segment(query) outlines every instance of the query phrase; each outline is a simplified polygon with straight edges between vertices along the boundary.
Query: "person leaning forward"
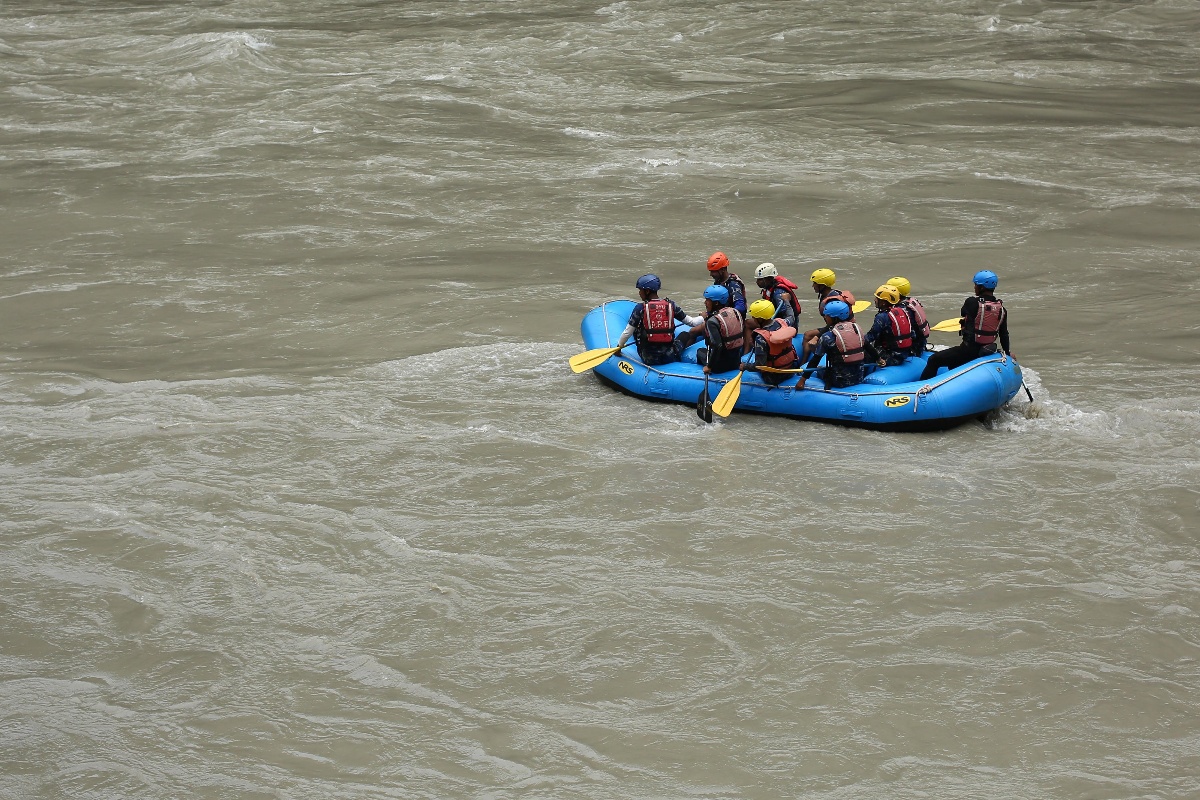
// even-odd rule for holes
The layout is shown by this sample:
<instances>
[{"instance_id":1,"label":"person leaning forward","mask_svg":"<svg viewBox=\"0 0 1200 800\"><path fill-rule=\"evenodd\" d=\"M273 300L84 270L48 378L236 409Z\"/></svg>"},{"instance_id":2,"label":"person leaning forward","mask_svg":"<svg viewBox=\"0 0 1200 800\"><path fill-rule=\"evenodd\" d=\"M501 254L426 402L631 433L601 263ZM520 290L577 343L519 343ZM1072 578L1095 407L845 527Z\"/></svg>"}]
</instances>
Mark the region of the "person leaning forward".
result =
<instances>
[{"instance_id":1,"label":"person leaning forward","mask_svg":"<svg viewBox=\"0 0 1200 800\"><path fill-rule=\"evenodd\" d=\"M707 261L707 268L714 285L723 286L729 293L729 300L726 304L738 312L744 318L747 312L746 289L745 285L736 274L729 272L730 261L725 253L719 251L712 254Z\"/></svg>"},{"instance_id":2,"label":"person leaning forward","mask_svg":"<svg viewBox=\"0 0 1200 800\"><path fill-rule=\"evenodd\" d=\"M826 268L819 268L810 275L812 287L818 298L818 313L823 319L826 304L834 300L840 300L848 305L850 309L849 321L854 321L854 312L855 298L850 292L842 289L835 289L836 275L833 270ZM803 333L802 360L807 360L816 346L818 337L829 329L827 325Z\"/></svg>"},{"instance_id":3,"label":"person leaning forward","mask_svg":"<svg viewBox=\"0 0 1200 800\"><path fill-rule=\"evenodd\" d=\"M941 367L953 369L979 357L996 353L997 341L1004 352L1012 357L1007 324L1007 312L1002 302L993 293L998 284L998 276L990 270L982 270L973 275L974 295L965 299L961 310L960 334L963 340L959 345L935 352L930 357L919 379L926 380L935 376Z\"/></svg>"},{"instance_id":4,"label":"person leaning forward","mask_svg":"<svg viewBox=\"0 0 1200 800\"><path fill-rule=\"evenodd\" d=\"M746 287L737 275L729 272L730 261L727 255L721 251L717 251L710 256L707 262L707 269L713 282L713 286L722 287L728 292L728 301L723 304L732 307L745 320L747 312ZM687 341L694 341L698 338L705 335L703 325L697 325L688 332L689 337Z\"/></svg>"},{"instance_id":5,"label":"person leaning forward","mask_svg":"<svg viewBox=\"0 0 1200 800\"><path fill-rule=\"evenodd\" d=\"M865 341L859 325L849 320L852 310L848 304L840 300L834 300L826 304L822 315L826 325L824 332L820 334L814 351L796 385L796 389L803 389L808 377L815 372L822 357L826 360L823 376L826 389L843 388L861 383L864 375L865 358L864 351Z\"/></svg>"},{"instance_id":6,"label":"person leaning forward","mask_svg":"<svg viewBox=\"0 0 1200 800\"><path fill-rule=\"evenodd\" d=\"M686 342L675 338L675 322L679 321L691 326L699 325L704 318L689 316L668 298L658 299L658 291L661 287L661 280L655 274L647 274L640 277L635 284L642 302L634 307L627 325L617 342L617 348L623 348L631 336L635 339L639 356L646 365L659 365L678 361Z\"/></svg>"},{"instance_id":7,"label":"person leaning forward","mask_svg":"<svg viewBox=\"0 0 1200 800\"><path fill-rule=\"evenodd\" d=\"M897 276L888 279L886 283L895 287L899 293L900 297L899 306L907 312L912 324L912 333L913 341L911 353L914 357L920 357L926 349L927 343L931 329L923 306L919 300L910 296L911 290L911 284L909 280L901 276Z\"/></svg>"},{"instance_id":8,"label":"person leaning forward","mask_svg":"<svg viewBox=\"0 0 1200 800\"><path fill-rule=\"evenodd\" d=\"M706 346L697 351L697 363L702 365L706 374L730 371L738 368L743 349L744 329L744 318L729 303L730 299L729 292L724 286L713 285L706 288L704 292L706 311L703 327Z\"/></svg>"},{"instance_id":9,"label":"person leaning forward","mask_svg":"<svg viewBox=\"0 0 1200 800\"><path fill-rule=\"evenodd\" d=\"M753 330L752 337L753 365L742 362L738 368L742 370L766 366L778 369L794 369L799 365L799 359L792 340L798 332L783 319L775 316L775 306L768 299L759 299L750 305L750 314L757 322L759 326ZM787 373L760 372L763 382L773 386L778 384L790 377Z\"/></svg>"},{"instance_id":10,"label":"person leaning forward","mask_svg":"<svg viewBox=\"0 0 1200 800\"><path fill-rule=\"evenodd\" d=\"M788 325L794 328L797 324L797 319L801 312L800 304L796 291L797 286L792 281L779 275L774 263L766 262L759 265L755 271L756 284L760 288L762 298L771 302L774 309L773 317L781 319Z\"/></svg>"},{"instance_id":11,"label":"person leaning forward","mask_svg":"<svg viewBox=\"0 0 1200 800\"><path fill-rule=\"evenodd\" d=\"M897 288L889 284L879 286L875 293L877 313L873 325L865 337L866 349L871 359L878 359L878 367L902 365L912 352L913 342L911 319L904 308L899 307L900 294Z\"/></svg>"}]
</instances>

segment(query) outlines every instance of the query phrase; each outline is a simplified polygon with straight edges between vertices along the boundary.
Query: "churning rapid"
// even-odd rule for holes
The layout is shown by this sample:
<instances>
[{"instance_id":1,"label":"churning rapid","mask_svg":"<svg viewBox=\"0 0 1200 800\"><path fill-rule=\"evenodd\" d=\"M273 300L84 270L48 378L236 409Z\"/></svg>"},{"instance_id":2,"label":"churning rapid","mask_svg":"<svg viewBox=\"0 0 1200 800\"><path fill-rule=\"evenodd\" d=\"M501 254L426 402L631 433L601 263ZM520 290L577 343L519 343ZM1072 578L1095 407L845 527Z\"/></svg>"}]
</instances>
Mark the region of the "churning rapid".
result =
<instances>
[{"instance_id":1,"label":"churning rapid","mask_svg":"<svg viewBox=\"0 0 1200 800\"><path fill-rule=\"evenodd\" d=\"M1200 13L1193 2L714 3L403 2L221 0L183 5L7 1L0 10L0 605L0 796L50 798L530 798L1181 798L1200 795L1200 405L1193 297L1200 258ZM905 275L935 321L956 315L978 269L994 270L1028 389L992 417L941 434L893 434L737 414L706 426L690 408L631 399L570 368L584 315L652 271L689 315L698 312L716 249L745 277L766 260L800 285L818 267L863 298L891 275ZM800 322L816 320L807 293Z\"/></svg>"}]
</instances>

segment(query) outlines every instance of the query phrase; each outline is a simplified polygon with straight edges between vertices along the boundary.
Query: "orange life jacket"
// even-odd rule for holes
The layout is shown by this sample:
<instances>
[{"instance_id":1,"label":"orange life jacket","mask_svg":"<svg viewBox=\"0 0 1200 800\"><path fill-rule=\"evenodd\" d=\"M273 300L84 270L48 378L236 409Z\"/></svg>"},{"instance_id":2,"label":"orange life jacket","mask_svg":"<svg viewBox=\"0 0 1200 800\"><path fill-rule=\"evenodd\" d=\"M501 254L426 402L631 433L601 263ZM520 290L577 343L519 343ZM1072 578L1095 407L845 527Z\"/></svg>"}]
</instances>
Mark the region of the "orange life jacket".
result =
<instances>
[{"instance_id":1,"label":"orange life jacket","mask_svg":"<svg viewBox=\"0 0 1200 800\"><path fill-rule=\"evenodd\" d=\"M843 290L831 288L819 301L819 307L818 311L823 317L825 307L828 303L834 300L840 300L846 303L850 307L851 311L850 319L853 319L854 312L853 308L856 301L854 296L850 292Z\"/></svg>"},{"instance_id":2,"label":"orange life jacket","mask_svg":"<svg viewBox=\"0 0 1200 800\"><path fill-rule=\"evenodd\" d=\"M779 327L773 330L755 329L754 334L763 338L768 348L768 366L780 369L791 368L797 359L797 354L792 340L797 334L797 329L788 325L779 323Z\"/></svg>"}]
</instances>

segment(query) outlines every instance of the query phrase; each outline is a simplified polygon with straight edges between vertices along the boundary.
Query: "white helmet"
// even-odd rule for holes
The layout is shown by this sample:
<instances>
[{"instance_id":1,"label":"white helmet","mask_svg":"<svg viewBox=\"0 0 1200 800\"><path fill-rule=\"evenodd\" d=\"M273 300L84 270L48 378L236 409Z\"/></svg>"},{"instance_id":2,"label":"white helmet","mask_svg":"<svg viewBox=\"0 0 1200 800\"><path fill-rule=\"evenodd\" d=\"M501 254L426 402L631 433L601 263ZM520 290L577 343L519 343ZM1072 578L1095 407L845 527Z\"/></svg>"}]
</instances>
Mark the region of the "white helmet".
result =
<instances>
[{"instance_id":1,"label":"white helmet","mask_svg":"<svg viewBox=\"0 0 1200 800\"><path fill-rule=\"evenodd\" d=\"M778 276L778 272L774 264L769 262L766 262L759 265L755 271L755 278L759 279Z\"/></svg>"}]
</instances>

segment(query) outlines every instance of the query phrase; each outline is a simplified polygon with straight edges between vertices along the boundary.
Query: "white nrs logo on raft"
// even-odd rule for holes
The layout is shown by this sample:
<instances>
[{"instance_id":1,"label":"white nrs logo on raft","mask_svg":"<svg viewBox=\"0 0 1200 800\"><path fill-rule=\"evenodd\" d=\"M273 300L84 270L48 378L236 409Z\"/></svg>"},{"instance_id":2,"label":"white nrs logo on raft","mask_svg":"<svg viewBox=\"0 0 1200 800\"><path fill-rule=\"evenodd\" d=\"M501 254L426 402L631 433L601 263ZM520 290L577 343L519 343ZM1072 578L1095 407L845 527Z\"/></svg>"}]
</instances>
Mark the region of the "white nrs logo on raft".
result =
<instances>
[{"instance_id":1,"label":"white nrs logo on raft","mask_svg":"<svg viewBox=\"0 0 1200 800\"><path fill-rule=\"evenodd\" d=\"M888 408L898 408L908 404L911 399L909 395L903 395L901 396L894 396L886 399L884 405Z\"/></svg>"}]
</instances>

